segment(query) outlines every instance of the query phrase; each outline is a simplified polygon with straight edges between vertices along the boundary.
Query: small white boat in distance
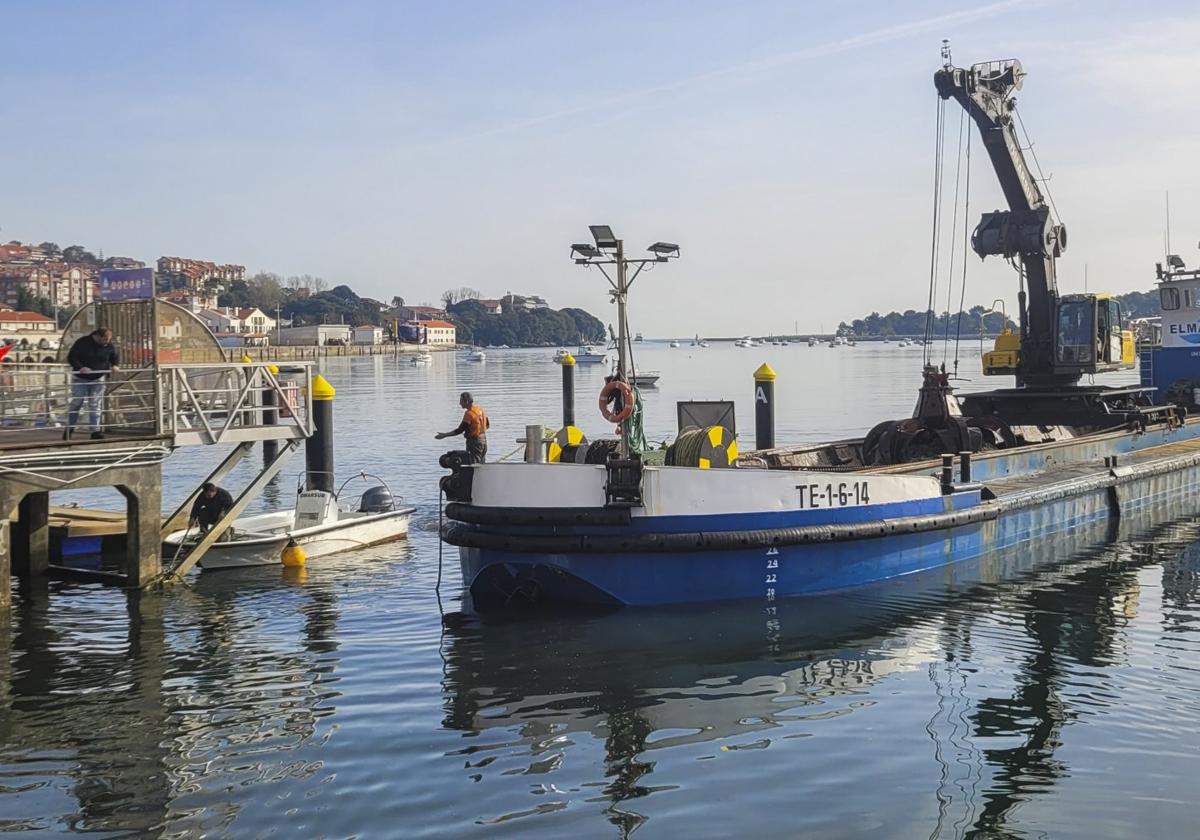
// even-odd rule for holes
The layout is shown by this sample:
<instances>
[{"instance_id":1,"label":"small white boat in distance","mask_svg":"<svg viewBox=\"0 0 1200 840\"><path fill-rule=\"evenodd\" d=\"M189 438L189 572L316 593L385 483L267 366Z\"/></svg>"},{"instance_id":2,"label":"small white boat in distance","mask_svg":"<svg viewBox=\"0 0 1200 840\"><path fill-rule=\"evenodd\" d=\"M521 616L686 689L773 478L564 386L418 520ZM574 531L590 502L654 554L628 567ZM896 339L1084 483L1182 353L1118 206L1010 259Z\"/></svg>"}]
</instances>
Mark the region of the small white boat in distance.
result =
<instances>
[{"instance_id":1,"label":"small white boat in distance","mask_svg":"<svg viewBox=\"0 0 1200 840\"><path fill-rule=\"evenodd\" d=\"M291 538L303 549L309 559L325 556L407 537L410 517L416 508L403 506L403 500L393 497L389 488L378 478L361 473L346 481L336 494L318 490L298 490L295 510L251 515L234 520L232 539L213 544L199 562L201 569L221 569L277 565L281 563L281 552ZM183 530L168 534L163 541L164 552L168 557L177 554L181 543L195 543L200 537L195 531ZM368 487L353 503L341 504L338 500L349 481L371 478L380 483Z\"/></svg>"},{"instance_id":2,"label":"small white boat in distance","mask_svg":"<svg viewBox=\"0 0 1200 840\"><path fill-rule=\"evenodd\" d=\"M559 348L556 352L553 359L554 363L560 363L566 356L570 355L569 351L564 348Z\"/></svg>"},{"instance_id":3,"label":"small white boat in distance","mask_svg":"<svg viewBox=\"0 0 1200 840\"><path fill-rule=\"evenodd\" d=\"M594 364L603 363L606 358L606 353L601 352L599 353L595 352L591 346L580 346L574 357L577 363L584 364Z\"/></svg>"},{"instance_id":4,"label":"small white boat in distance","mask_svg":"<svg viewBox=\"0 0 1200 840\"><path fill-rule=\"evenodd\" d=\"M744 337L746 338L739 339L734 342L734 346L738 348L750 348L755 346L753 340L748 337Z\"/></svg>"},{"instance_id":5,"label":"small white boat in distance","mask_svg":"<svg viewBox=\"0 0 1200 840\"><path fill-rule=\"evenodd\" d=\"M631 384L640 388L654 388L662 375L657 371L644 371L631 375Z\"/></svg>"},{"instance_id":6,"label":"small white boat in distance","mask_svg":"<svg viewBox=\"0 0 1200 840\"><path fill-rule=\"evenodd\" d=\"M671 340L670 345L668 345L672 348L676 348L680 347L680 342L677 340Z\"/></svg>"},{"instance_id":7,"label":"small white boat in distance","mask_svg":"<svg viewBox=\"0 0 1200 840\"><path fill-rule=\"evenodd\" d=\"M471 362L482 362L486 360L486 353L481 349L475 348L466 354L465 360Z\"/></svg>"},{"instance_id":8,"label":"small white boat in distance","mask_svg":"<svg viewBox=\"0 0 1200 840\"><path fill-rule=\"evenodd\" d=\"M427 351L420 352L411 358L411 363L414 365L427 365L433 363L433 354Z\"/></svg>"}]
</instances>

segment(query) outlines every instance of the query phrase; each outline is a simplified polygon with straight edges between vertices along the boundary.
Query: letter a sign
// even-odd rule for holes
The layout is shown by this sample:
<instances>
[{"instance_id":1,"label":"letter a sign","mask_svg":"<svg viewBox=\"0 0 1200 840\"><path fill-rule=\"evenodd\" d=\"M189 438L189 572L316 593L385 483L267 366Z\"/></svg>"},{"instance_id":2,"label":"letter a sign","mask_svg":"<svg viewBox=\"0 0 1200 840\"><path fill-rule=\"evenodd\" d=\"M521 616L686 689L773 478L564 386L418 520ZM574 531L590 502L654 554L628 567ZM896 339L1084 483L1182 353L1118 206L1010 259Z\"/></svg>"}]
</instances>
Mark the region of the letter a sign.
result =
<instances>
[{"instance_id":1,"label":"letter a sign","mask_svg":"<svg viewBox=\"0 0 1200 840\"><path fill-rule=\"evenodd\" d=\"M760 403L767 404L768 400L764 391L763 387L760 385L756 387L756 398L755 396L756 403Z\"/></svg>"}]
</instances>

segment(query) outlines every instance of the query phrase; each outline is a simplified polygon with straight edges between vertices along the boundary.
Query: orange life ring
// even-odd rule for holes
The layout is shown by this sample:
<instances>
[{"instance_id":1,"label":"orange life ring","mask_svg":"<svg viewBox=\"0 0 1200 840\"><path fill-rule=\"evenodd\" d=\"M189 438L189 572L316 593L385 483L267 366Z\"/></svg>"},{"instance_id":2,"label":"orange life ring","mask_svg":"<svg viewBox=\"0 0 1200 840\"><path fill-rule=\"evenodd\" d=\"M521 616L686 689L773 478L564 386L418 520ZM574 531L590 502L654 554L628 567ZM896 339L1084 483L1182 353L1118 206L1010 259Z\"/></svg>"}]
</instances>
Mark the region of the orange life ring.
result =
<instances>
[{"instance_id":1,"label":"orange life ring","mask_svg":"<svg viewBox=\"0 0 1200 840\"><path fill-rule=\"evenodd\" d=\"M599 406L602 416L608 421L614 423L621 423L630 417L633 411L634 403L632 390L628 384L619 380L612 380L606 384L600 393L599 400ZM614 400L614 394L619 392L622 409L618 412L611 411L608 404Z\"/></svg>"}]
</instances>

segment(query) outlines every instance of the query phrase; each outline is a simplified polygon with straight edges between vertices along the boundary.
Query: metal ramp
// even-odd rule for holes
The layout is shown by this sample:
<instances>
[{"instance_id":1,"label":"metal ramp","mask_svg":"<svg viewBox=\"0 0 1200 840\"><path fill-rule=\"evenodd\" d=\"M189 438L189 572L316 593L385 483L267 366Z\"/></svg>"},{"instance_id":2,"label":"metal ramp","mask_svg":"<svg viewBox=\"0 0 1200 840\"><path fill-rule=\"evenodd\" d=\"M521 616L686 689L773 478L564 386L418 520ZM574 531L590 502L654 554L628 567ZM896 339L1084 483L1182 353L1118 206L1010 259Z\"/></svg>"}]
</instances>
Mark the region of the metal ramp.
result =
<instances>
[{"instance_id":1,"label":"metal ramp","mask_svg":"<svg viewBox=\"0 0 1200 840\"><path fill-rule=\"evenodd\" d=\"M279 450L275 456L238 496L230 510L197 543L175 557L170 568L164 568L161 577L162 582L181 580L233 524L259 492L278 474L284 463L299 446L299 441L289 440ZM206 480L215 482L247 454L251 447L247 444L241 444ZM168 520L165 531L169 532L173 523L178 523L181 516L185 524L192 504L199 493L199 487L176 511Z\"/></svg>"}]
</instances>

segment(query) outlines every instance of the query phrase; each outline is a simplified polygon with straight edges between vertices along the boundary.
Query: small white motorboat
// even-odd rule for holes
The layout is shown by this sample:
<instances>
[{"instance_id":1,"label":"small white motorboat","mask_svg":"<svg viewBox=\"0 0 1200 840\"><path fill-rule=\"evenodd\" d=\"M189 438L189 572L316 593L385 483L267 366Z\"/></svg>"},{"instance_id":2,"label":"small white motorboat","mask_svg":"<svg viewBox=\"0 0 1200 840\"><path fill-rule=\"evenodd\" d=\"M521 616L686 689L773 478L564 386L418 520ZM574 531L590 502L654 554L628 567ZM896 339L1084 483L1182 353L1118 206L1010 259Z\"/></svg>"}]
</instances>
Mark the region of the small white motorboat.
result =
<instances>
[{"instance_id":1,"label":"small white motorboat","mask_svg":"<svg viewBox=\"0 0 1200 840\"><path fill-rule=\"evenodd\" d=\"M606 359L606 353L601 352L599 353L595 352L591 346L580 346L574 357L577 363L584 364L594 364L603 363Z\"/></svg>"},{"instance_id":2,"label":"small white motorboat","mask_svg":"<svg viewBox=\"0 0 1200 840\"><path fill-rule=\"evenodd\" d=\"M198 563L203 570L279 565L281 553L291 539L302 547L309 559L397 540L407 537L410 517L416 508L403 506L403 499L394 497L382 480L363 472L345 481L337 493L298 488L296 509L241 517L234 521L232 537L226 541L214 543ZM198 532L188 529L172 532L163 539L164 556L175 557L182 545L199 541ZM347 484L356 479L372 479L379 483L368 487L353 503L343 504L338 501Z\"/></svg>"},{"instance_id":3,"label":"small white motorboat","mask_svg":"<svg viewBox=\"0 0 1200 840\"><path fill-rule=\"evenodd\" d=\"M566 356L570 355L569 351L563 348L561 348L556 351L553 360L556 363L560 363Z\"/></svg>"},{"instance_id":4,"label":"small white motorboat","mask_svg":"<svg viewBox=\"0 0 1200 840\"><path fill-rule=\"evenodd\" d=\"M662 375L657 371L644 371L634 374L632 374L630 378L632 385L641 388L654 388Z\"/></svg>"},{"instance_id":5,"label":"small white motorboat","mask_svg":"<svg viewBox=\"0 0 1200 840\"><path fill-rule=\"evenodd\" d=\"M677 348L681 346L679 341L677 340L671 340L669 346L672 348Z\"/></svg>"},{"instance_id":6,"label":"small white motorboat","mask_svg":"<svg viewBox=\"0 0 1200 840\"><path fill-rule=\"evenodd\" d=\"M739 339L734 342L734 347L741 348L750 348L754 346L753 340L748 337L744 337L746 338Z\"/></svg>"},{"instance_id":7,"label":"small white motorboat","mask_svg":"<svg viewBox=\"0 0 1200 840\"><path fill-rule=\"evenodd\" d=\"M474 348L465 355L465 360L469 362L481 362L486 361L486 354L481 348Z\"/></svg>"},{"instance_id":8,"label":"small white motorboat","mask_svg":"<svg viewBox=\"0 0 1200 840\"><path fill-rule=\"evenodd\" d=\"M416 365L427 365L433 363L433 354L427 351L420 352L411 358L411 364Z\"/></svg>"}]
</instances>

